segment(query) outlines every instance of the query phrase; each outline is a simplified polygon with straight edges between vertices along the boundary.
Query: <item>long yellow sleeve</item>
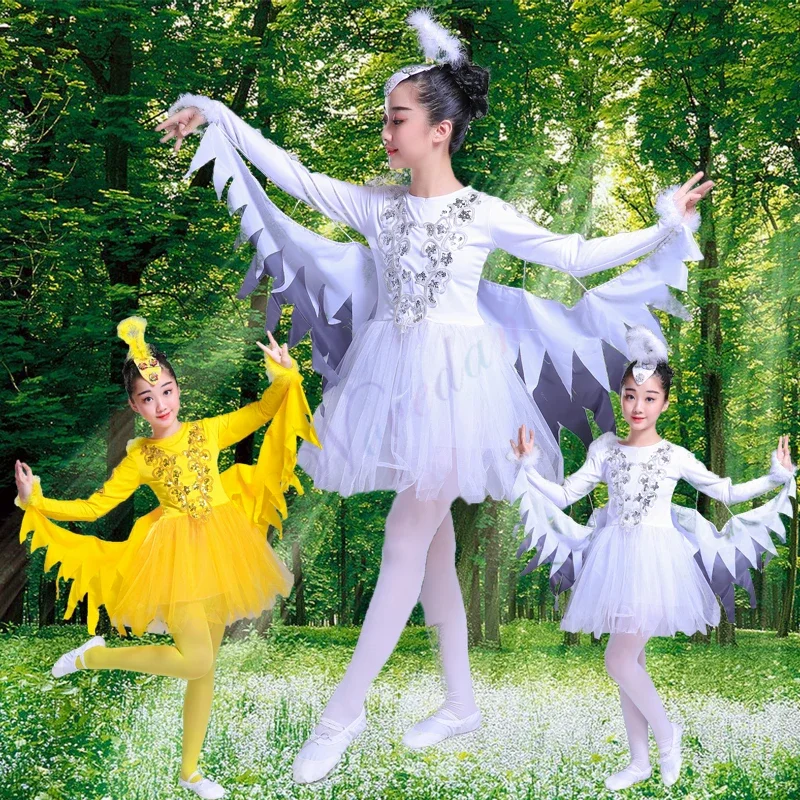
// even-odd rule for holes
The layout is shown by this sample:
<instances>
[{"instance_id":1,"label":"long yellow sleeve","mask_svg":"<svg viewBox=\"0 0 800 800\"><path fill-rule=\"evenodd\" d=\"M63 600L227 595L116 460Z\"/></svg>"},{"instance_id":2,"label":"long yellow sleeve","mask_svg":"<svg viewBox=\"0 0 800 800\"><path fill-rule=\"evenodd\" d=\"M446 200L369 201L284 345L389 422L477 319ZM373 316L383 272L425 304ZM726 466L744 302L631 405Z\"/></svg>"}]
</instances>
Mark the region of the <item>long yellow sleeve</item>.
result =
<instances>
[{"instance_id":1,"label":"long yellow sleeve","mask_svg":"<svg viewBox=\"0 0 800 800\"><path fill-rule=\"evenodd\" d=\"M114 470L102 488L86 499L72 500L58 500L47 498L42 494L40 483L36 481L31 495L27 503L23 503L17 499L17 505L25 509L34 508L45 517L56 520L67 521L95 521L129 498L140 484L140 472L132 455L127 455Z\"/></svg>"},{"instance_id":2,"label":"long yellow sleeve","mask_svg":"<svg viewBox=\"0 0 800 800\"><path fill-rule=\"evenodd\" d=\"M261 427L274 417L292 385L302 383L302 378L295 362L288 368L282 366L269 357L265 357L266 368L272 384L266 389L259 400L249 404L236 411L207 420L208 426L216 426L219 448L223 449L243 439Z\"/></svg>"}]
</instances>

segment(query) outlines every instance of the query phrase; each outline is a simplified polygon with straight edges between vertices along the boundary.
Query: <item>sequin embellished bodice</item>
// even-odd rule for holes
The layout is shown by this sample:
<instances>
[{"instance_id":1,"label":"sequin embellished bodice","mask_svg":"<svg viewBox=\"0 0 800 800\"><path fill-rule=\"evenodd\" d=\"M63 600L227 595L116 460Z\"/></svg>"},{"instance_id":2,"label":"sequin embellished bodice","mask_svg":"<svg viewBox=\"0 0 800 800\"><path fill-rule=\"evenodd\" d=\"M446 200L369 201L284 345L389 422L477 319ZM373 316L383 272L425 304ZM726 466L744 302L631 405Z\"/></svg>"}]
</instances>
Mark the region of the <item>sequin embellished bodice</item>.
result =
<instances>
[{"instance_id":1,"label":"sequin embellished bodice","mask_svg":"<svg viewBox=\"0 0 800 800\"><path fill-rule=\"evenodd\" d=\"M604 470L609 493L608 522L629 529L642 524L661 525L670 518L670 506L677 481L673 471L668 469L673 456L674 446L665 440L644 448L612 444L608 450Z\"/></svg>"},{"instance_id":2,"label":"sequin embellished bodice","mask_svg":"<svg viewBox=\"0 0 800 800\"><path fill-rule=\"evenodd\" d=\"M140 445L145 467L151 471L149 484L158 498L163 509L186 514L199 520L207 517L213 505L227 501L221 482L217 465L218 452L212 457L207 436L200 421L185 424L182 430L164 444L156 440L146 440Z\"/></svg>"},{"instance_id":3,"label":"sequin embellished bodice","mask_svg":"<svg viewBox=\"0 0 800 800\"><path fill-rule=\"evenodd\" d=\"M478 312L477 293L483 267L487 256L493 248L488 230L487 209L489 197L468 186L458 192L438 198L421 198L409 195L407 189L399 189L388 195L380 212L377 240L371 244L377 257L380 281L379 300L376 319L391 320L401 329L409 329L425 320L478 326L484 322Z\"/></svg>"}]
</instances>

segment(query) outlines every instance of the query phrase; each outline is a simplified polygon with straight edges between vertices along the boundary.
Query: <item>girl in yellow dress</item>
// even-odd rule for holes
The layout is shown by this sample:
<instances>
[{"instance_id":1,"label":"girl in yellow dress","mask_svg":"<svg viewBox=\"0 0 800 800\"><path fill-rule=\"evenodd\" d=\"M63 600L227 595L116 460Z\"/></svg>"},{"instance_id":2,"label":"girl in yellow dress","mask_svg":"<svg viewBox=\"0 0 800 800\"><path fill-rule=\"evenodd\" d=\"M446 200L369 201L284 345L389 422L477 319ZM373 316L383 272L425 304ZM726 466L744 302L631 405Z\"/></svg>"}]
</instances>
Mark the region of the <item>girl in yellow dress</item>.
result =
<instances>
[{"instance_id":1,"label":"girl in yellow dress","mask_svg":"<svg viewBox=\"0 0 800 800\"><path fill-rule=\"evenodd\" d=\"M81 669L121 669L187 680L183 717L183 747L180 785L203 798L222 798L225 789L198 772L198 761L210 713L216 655L226 626L239 618L256 617L273 605L276 594L289 595L293 578L266 541L265 532L269 523L279 529L287 510L283 493L291 485L302 491L294 472L297 436L318 443L299 372L287 351L269 335L270 347L261 344L271 384L259 401L227 414L191 422L179 422L180 388L168 359L144 341L145 319L133 316L118 325L118 334L131 346L123 373L131 407L151 425L152 437L131 440L125 456L103 487L86 500L60 501L44 497L38 480L25 463L16 462L17 504L25 509L20 540L33 533L31 549L48 547L45 569L60 561L59 578L72 581L66 616L71 616L78 601L87 596L90 633L96 630L99 606L104 605L113 625L124 635L129 628L137 635L154 626L170 629L175 645L107 648L99 635L61 657L51 669L58 678ZM136 523L127 542L111 542L71 532L50 521L94 521L127 499L143 483L151 487L161 504ZM255 466L238 464L219 474L217 462L220 451L254 432L271 419Z\"/></svg>"}]
</instances>

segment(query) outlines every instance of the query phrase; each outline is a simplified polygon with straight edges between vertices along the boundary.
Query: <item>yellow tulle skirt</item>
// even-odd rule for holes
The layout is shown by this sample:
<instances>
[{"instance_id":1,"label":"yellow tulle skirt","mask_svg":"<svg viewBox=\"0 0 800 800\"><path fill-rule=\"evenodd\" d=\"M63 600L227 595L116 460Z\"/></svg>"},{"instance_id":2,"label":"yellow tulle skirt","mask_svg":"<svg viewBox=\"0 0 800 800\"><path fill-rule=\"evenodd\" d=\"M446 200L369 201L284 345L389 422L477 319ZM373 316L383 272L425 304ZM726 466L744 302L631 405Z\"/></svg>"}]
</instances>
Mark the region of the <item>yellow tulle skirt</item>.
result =
<instances>
[{"instance_id":1,"label":"yellow tulle skirt","mask_svg":"<svg viewBox=\"0 0 800 800\"><path fill-rule=\"evenodd\" d=\"M276 595L288 596L294 582L291 574L267 542L264 529L253 523L236 503L230 502L214 507L206 519L194 519L187 515L165 516L158 509L138 521L127 542L110 542L64 530L31 508L26 514L34 524L34 547L47 546L46 568L60 561L59 577L72 582L66 616L71 616L78 601L86 595L88 603L88 628L94 633L99 617L99 606L104 606L113 625L123 634L128 627L138 636L148 630L177 630L184 616L181 611L186 605L200 603L210 624L228 624L239 619L256 617L274 605Z\"/></svg>"},{"instance_id":2,"label":"yellow tulle skirt","mask_svg":"<svg viewBox=\"0 0 800 800\"><path fill-rule=\"evenodd\" d=\"M239 619L256 617L273 605L277 594L287 596L292 588L292 576L267 542L264 532L255 526L234 502L214 507L207 519L199 520L187 516L163 517L153 524L120 573L118 589L106 607L113 625L127 627L138 633L155 624L163 623L172 631L180 624L182 607L190 603L201 603L210 624L228 624Z\"/></svg>"}]
</instances>

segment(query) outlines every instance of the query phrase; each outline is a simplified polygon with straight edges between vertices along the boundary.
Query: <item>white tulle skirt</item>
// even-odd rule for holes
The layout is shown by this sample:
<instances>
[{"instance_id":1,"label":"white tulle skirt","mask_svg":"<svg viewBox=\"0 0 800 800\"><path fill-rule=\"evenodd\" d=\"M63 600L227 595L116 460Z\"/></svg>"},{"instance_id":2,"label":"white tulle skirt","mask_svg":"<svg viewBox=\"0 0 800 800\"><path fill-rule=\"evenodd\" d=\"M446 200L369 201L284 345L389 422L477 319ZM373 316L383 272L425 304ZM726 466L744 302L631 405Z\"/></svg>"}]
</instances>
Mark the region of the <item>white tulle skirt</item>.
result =
<instances>
[{"instance_id":1,"label":"white tulle skirt","mask_svg":"<svg viewBox=\"0 0 800 800\"><path fill-rule=\"evenodd\" d=\"M720 609L715 595L694 559L690 545L682 534L673 527L639 526L628 531L612 524L597 531L587 551L585 562L574 586L562 624L563 629L574 632L583 631L598 636L602 633L631 633L649 636L672 636L679 631L689 635L720 623Z\"/></svg>"},{"instance_id":2,"label":"white tulle skirt","mask_svg":"<svg viewBox=\"0 0 800 800\"><path fill-rule=\"evenodd\" d=\"M486 325L471 326L439 323L426 320L402 333L390 320L372 320L360 329L341 363L339 383L327 390L313 418L323 449L303 443L297 461L314 480L315 487L345 496L376 490L401 491L413 485L419 500L436 498L447 481L449 492L457 482L457 494L471 504L487 498L514 500L525 486L518 480L519 466L505 457L521 423L533 430L544 457L539 470L549 479L560 479L561 457L556 441L504 349L496 329Z\"/></svg>"}]
</instances>

